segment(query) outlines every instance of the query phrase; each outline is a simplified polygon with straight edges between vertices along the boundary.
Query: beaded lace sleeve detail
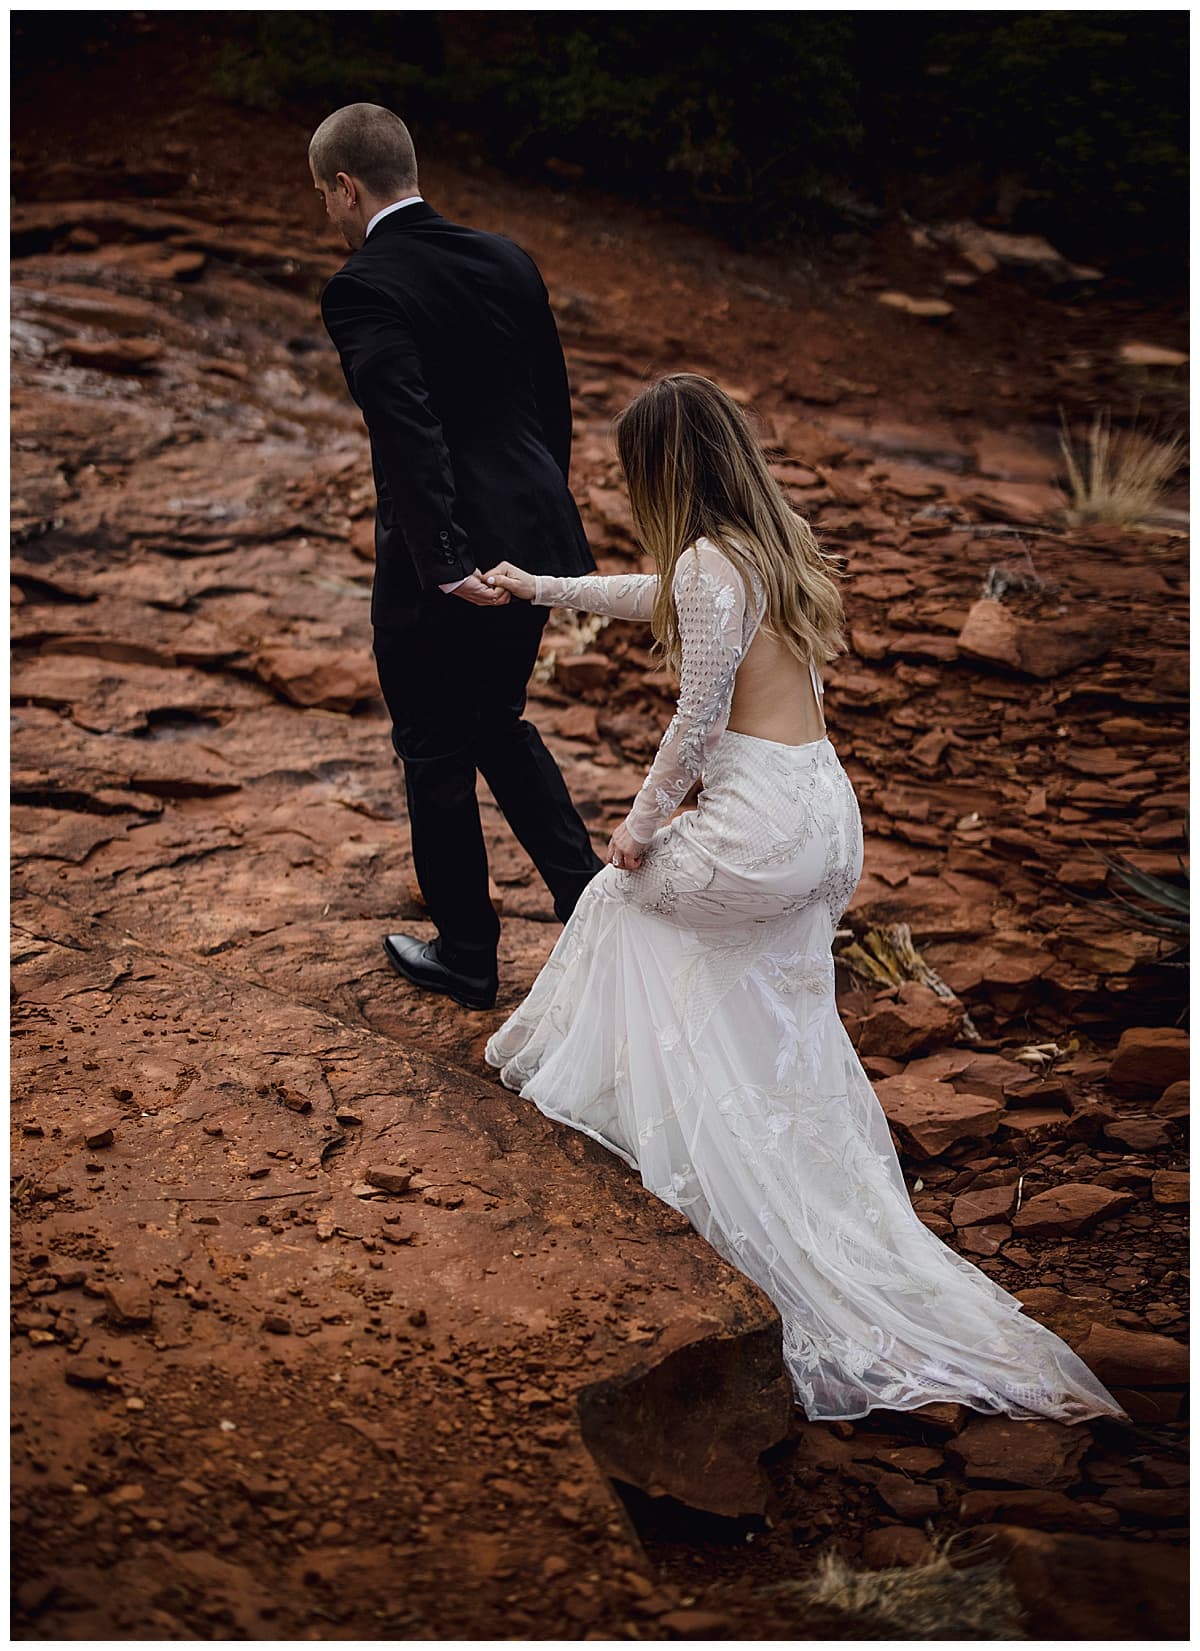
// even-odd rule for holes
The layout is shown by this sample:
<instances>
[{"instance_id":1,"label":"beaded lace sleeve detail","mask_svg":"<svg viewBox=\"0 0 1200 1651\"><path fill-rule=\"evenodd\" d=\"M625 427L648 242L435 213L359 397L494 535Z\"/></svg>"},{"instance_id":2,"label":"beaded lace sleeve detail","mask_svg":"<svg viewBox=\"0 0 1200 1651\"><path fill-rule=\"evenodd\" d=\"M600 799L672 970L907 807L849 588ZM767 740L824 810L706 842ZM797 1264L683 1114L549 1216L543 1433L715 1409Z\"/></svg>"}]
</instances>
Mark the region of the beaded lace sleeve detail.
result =
<instances>
[{"instance_id":1,"label":"beaded lace sleeve detail","mask_svg":"<svg viewBox=\"0 0 1200 1651\"><path fill-rule=\"evenodd\" d=\"M748 612L744 582L731 561L711 541L702 538L681 554L672 584L681 640L680 685L676 712L664 735L656 757L624 825L639 843L648 843L678 807L702 769L705 756L725 729L730 711L736 672L760 617L757 611Z\"/></svg>"},{"instance_id":2,"label":"beaded lace sleeve detail","mask_svg":"<svg viewBox=\"0 0 1200 1651\"><path fill-rule=\"evenodd\" d=\"M622 619L650 621L658 588L658 574L620 574L567 577L535 575L535 593L532 599L535 605L555 606Z\"/></svg>"}]
</instances>

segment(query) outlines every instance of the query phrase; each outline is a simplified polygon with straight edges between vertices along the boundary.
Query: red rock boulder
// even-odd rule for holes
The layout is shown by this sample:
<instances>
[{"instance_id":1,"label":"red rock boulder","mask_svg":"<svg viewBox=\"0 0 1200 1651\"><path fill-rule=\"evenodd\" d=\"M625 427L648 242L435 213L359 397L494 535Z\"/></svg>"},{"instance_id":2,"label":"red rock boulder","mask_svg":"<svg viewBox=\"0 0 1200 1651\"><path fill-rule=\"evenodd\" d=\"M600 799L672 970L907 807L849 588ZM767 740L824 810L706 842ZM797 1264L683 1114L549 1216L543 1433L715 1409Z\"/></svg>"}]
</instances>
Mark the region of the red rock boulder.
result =
<instances>
[{"instance_id":1,"label":"red rock boulder","mask_svg":"<svg viewBox=\"0 0 1200 1651\"><path fill-rule=\"evenodd\" d=\"M1085 615L1057 620L1030 621L1018 618L1004 604L992 598L980 598L971 608L957 640L959 654L985 663L997 664L1039 679L1056 677L1083 663L1102 657L1111 647L1118 631L1114 621L1106 615Z\"/></svg>"},{"instance_id":2,"label":"red rock boulder","mask_svg":"<svg viewBox=\"0 0 1200 1651\"><path fill-rule=\"evenodd\" d=\"M1002 1415L975 1420L946 1445L946 1456L959 1465L969 1480L1031 1488L1063 1489L1076 1483L1078 1463L1092 1440L1087 1426L1065 1424L1047 1420L1020 1420Z\"/></svg>"},{"instance_id":3,"label":"red rock boulder","mask_svg":"<svg viewBox=\"0 0 1200 1651\"><path fill-rule=\"evenodd\" d=\"M1127 1191L1083 1183L1068 1183L1034 1195L1025 1202L1013 1218L1012 1225L1016 1232L1028 1235L1070 1235L1085 1231L1128 1207L1134 1201L1133 1194Z\"/></svg>"},{"instance_id":4,"label":"red rock boulder","mask_svg":"<svg viewBox=\"0 0 1200 1651\"><path fill-rule=\"evenodd\" d=\"M1100 1381L1110 1386L1114 1384L1136 1388L1181 1385L1188 1382L1189 1358L1188 1349L1168 1336L1127 1330L1116 1326L1093 1323L1085 1339L1075 1345L1075 1350Z\"/></svg>"},{"instance_id":5,"label":"red rock boulder","mask_svg":"<svg viewBox=\"0 0 1200 1651\"><path fill-rule=\"evenodd\" d=\"M1120 1092L1161 1094L1170 1085L1189 1078L1189 1037L1187 1032L1177 1027L1156 1027L1152 1028L1128 1028L1122 1034L1108 1074L1108 1083Z\"/></svg>"},{"instance_id":6,"label":"red rock boulder","mask_svg":"<svg viewBox=\"0 0 1200 1651\"><path fill-rule=\"evenodd\" d=\"M1032 1640L1184 1640L1188 1634L1188 1550L1073 1533L1050 1533L1004 1524L987 1524L975 1528L990 1557L1000 1558L1018 1593L1026 1618L1025 1631ZM966 1566L979 1559L965 1548L952 1563Z\"/></svg>"},{"instance_id":7,"label":"red rock boulder","mask_svg":"<svg viewBox=\"0 0 1200 1651\"><path fill-rule=\"evenodd\" d=\"M988 1137L995 1132L1003 1114L1003 1107L990 1097L955 1090L948 1084L913 1078L907 1073L881 1080L874 1086L889 1122L896 1131L905 1150L917 1158L933 1158L959 1140Z\"/></svg>"},{"instance_id":8,"label":"red rock boulder","mask_svg":"<svg viewBox=\"0 0 1200 1651\"><path fill-rule=\"evenodd\" d=\"M881 1055L902 1060L953 1040L962 1023L962 1006L957 1000L942 996L920 982L907 980L901 985L893 1002L886 1002L863 1021L857 1039L860 1055Z\"/></svg>"}]
</instances>

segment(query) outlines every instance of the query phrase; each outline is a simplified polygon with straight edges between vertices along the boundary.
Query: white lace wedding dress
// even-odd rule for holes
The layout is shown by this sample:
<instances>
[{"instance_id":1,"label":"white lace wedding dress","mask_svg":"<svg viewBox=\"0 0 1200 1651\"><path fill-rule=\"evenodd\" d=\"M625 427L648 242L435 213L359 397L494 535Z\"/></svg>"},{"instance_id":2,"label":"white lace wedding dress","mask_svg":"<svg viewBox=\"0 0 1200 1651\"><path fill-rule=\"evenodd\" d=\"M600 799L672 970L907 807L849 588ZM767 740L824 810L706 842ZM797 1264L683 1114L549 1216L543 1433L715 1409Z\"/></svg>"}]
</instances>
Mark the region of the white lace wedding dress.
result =
<instances>
[{"instance_id":1,"label":"white lace wedding dress","mask_svg":"<svg viewBox=\"0 0 1200 1651\"><path fill-rule=\"evenodd\" d=\"M760 1285L781 1313L784 1357L797 1400L810 1419L853 1419L876 1407L904 1411L932 1401L957 1401L982 1411L1069 1421L1126 1413L1064 1341L1022 1312L1020 1302L927 1230L913 1210L883 1111L836 1010L831 940L863 870L863 827L853 787L828 736L792 747L726 729L736 671L760 623L763 600L714 544L704 538L682 556L673 583L683 645L678 708L626 824L648 846L642 869L627 873L608 865L589 885L526 998L487 1043L486 1056L505 1082L551 1117L586 1133L636 1168L649 1190L686 1216L718 1253ZM535 601L633 620L649 620L658 579L638 576L539 578ZM703 787L696 810L669 818L701 772Z\"/></svg>"}]
</instances>

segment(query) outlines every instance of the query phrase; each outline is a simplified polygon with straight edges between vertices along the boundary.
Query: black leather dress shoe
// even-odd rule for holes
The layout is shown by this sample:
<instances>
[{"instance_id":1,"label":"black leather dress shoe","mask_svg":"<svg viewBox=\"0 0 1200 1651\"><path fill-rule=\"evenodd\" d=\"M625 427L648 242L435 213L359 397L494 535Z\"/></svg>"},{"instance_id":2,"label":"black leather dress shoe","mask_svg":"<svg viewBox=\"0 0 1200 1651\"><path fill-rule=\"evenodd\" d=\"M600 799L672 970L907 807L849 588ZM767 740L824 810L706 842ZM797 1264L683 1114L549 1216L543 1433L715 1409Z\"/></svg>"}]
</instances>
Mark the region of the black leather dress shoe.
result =
<instances>
[{"instance_id":1,"label":"black leather dress shoe","mask_svg":"<svg viewBox=\"0 0 1200 1651\"><path fill-rule=\"evenodd\" d=\"M477 1010L488 1010L495 1006L499 982L495 971L483 976L469 975L450 968L437 955L435 942L423 942L404 933L385 936L383 943L388 958L400 975L415 986L445 994L465 1007Z\"/></svg>"}]
</instances>

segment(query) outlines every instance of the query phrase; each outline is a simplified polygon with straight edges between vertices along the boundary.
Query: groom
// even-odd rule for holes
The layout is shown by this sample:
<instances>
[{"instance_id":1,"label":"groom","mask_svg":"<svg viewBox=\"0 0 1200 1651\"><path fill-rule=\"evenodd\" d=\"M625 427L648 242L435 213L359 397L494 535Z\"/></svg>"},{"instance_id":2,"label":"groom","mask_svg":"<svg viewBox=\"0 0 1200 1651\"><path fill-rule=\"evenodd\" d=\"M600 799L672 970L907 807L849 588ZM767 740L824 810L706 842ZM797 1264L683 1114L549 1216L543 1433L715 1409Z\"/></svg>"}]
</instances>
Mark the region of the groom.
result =
<instances>
[{"instance_id":1,"label":"groom","mask_svg":"<svg viewBox=\"0 0 1200 1651\"><path fill-rule=\"evenodd\" d=\"M572 412L565 365L545 286L532 259L508 239L448 222L420 197L413 141L401 119L378 105L359 103L338 109L319 125L308 147L313 184L353 254L322 291L322 316L369 432L377 500L372 608L374 653L396 750L403 763L416 876L438 934L430 944L401 933L384 938L386 954L405 979L476 1009L492 1008L497 992L498 920L489 895L488 866L476 795L479 772L554 896L555 915L566 922L586 884L602 867L553 759L524 713L526 688L549 612L485 586L480 572L508 559L531 571L559 575L587 573L595 567L568 483Z\"/></svg>"}]
</instances>

